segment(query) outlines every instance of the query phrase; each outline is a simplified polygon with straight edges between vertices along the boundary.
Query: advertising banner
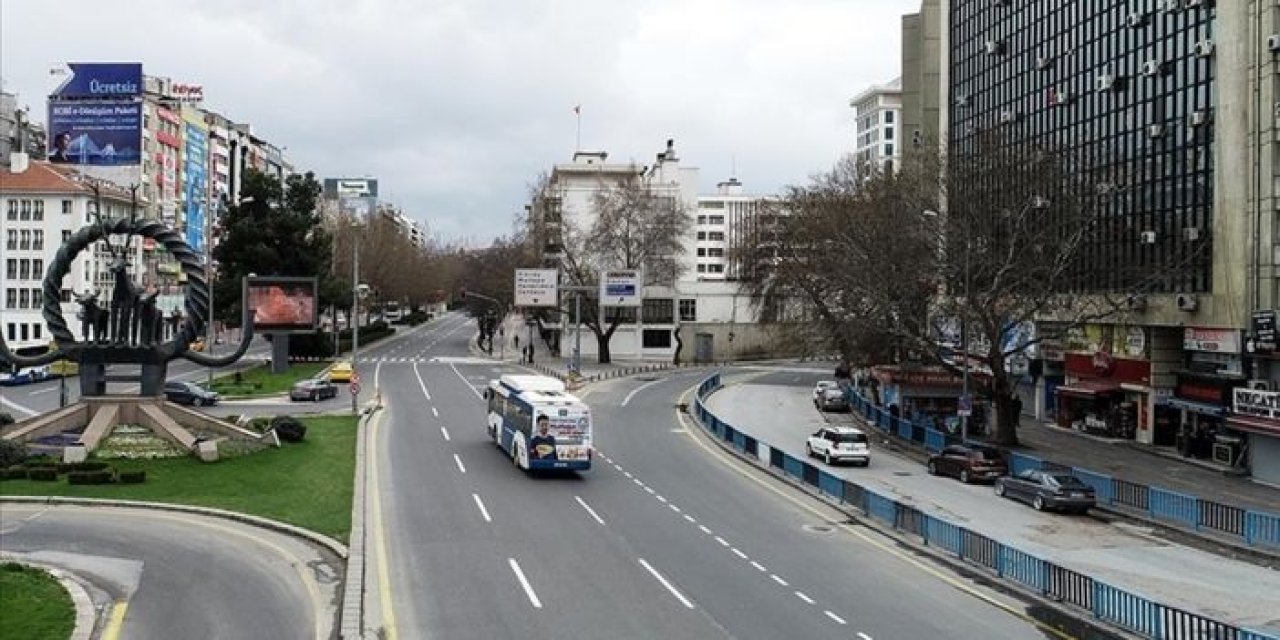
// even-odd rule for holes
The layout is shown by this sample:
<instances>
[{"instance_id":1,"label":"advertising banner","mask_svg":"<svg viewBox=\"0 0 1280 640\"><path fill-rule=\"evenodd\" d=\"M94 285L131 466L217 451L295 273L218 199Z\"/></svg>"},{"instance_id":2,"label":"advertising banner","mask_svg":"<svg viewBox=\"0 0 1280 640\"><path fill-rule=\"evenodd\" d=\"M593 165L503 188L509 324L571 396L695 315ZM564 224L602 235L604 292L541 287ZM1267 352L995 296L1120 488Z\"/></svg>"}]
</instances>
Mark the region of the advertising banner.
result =
<instances>
[{"instance_id":1,"label":"advertising banner","mask_svg":"<svg viewBox=\"0 0 1280 640\"><path fill-rule=\"evenodd\" d=\"M186 224L185 233L188 244L197 252L204 252L205 205L207 190L206 186L207 182L206 168L207 164L207 134L205 129L187 122L185 132L185 142L184 189L186 212Z\"/></svg>"},{"instance_id":2,"label":"advertising banner","mask_svg":"<svg viewBox=\"0 0 1280 640\"><path fill-rule=\"evenodd\" d=\"M602 272L600 282L600 301L602 306L631 307L640 307L642 300L642 289L643 279L640 270L632 269L624 269L622 270L610 270Z\"/></svg>"},{"instance_id":3,"label":"advertising banner","mask_svg":"<svg viewBox=\"0 0 1280 640\"><path fill-rule=\"evenodd\" d=\"M317 282L316 278L294 277L256 277L245 279L246 298L249 308L253 310L255 329L264 333L273 332L313 332L317 323Z\"/></svg>"},{"instance_id":4,"label":"advertising banner","mask_svg":"<svg viewBox=\"0 0 1280 640\"><path fill-rule=\"evenodd\" d=\"M1234 329L1200 328L1188 327L1184 329L1184 340L1183 349L1189 351L1198 351L1228 353L1239 354L1241 349L1240 340L1240 332Z\"/></svg>"},{"instance_id":5,"label":"advertising banner","mask_svg":"<svg viewBox=\"0 0 1280 640\"><path fill-rule=\"evenodd\" d=\"M556 307L558 303L558 272L554 269L516 269L514 287L514 306L519 307Z\"/></svg>"},{"instance_id":6,"label":"advertising banner","mask_svg":"<svg viewBox=\"0 0 1280 640\"><path fill-rule=\"evenodd\" d=\"M51 162L68 164L98 166L140 166L141 156L142 107L141 103L125 101L84 102L50 101L48 125L48 157Z\"/></svg>"},{"instance_id":7,"label":"advertising banner","mask_svg":"<svg viewBox=\"0 0 1280 640\"><path fill-rule=\"evenodd\" d=\"M50 98L74 98L72 99L135 97L141 95L143 87L142 63L69 63L70 77L54 91Z\"/></svg>"},{"instance_id":8,"label":"advertising banner","mask_svg":"<svg viewBox=\"0 0 1280 640\"><path fill-rule=\"evenodd\" d=\"M1233 411L1237 414L1274 419L1280 418L1280 392L1242 388L1234 388Z\"/></svg>"}]
</instances>

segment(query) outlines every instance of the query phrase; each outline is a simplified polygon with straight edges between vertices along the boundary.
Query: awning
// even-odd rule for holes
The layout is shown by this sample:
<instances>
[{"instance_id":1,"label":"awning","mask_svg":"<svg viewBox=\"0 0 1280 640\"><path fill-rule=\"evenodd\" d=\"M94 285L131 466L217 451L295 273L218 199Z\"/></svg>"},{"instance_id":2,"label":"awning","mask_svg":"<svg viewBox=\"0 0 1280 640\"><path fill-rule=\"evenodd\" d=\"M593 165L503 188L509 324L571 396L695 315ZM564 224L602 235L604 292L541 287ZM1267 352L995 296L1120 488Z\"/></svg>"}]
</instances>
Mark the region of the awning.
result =
<instances>
[{"instance_id":1,"label":"awning","mask_svg":"<svg viewBox=\"0 0 1280 640\"><path fill-rule=\"evenodd\" d=\"M1120 386L1115 382L1100 380L1083 380L1066 385L1058 386L1056 391L1061 394L1074 395L1084 397L1093 397L1097 395L1111 393L1119 390Z\"/></svg>"},{"instance_id":2,"label":"awning","mask_svg":"<svg viewBox=\"0 0 1280 640\"><path fill-rule=\"evenodd\" d=\"M1275 437L1280 437L1280 421L1274 420L1236 415L1231 415L1226 418L1227 426L1233 429Z\"/></svg>"},{"instance_id":3,"label":"awning","mask_svg":"<svg viewBox=\"0 0 1280 640\"><path fill-rule=\"evenodd\" d=\"M1164 400L1164 404L1171 407L1188 410L1197 413L1214 416L1222 416L1226 414L1226 407L1174 397L1169 397Z\"/></svg>"}]
</instances>

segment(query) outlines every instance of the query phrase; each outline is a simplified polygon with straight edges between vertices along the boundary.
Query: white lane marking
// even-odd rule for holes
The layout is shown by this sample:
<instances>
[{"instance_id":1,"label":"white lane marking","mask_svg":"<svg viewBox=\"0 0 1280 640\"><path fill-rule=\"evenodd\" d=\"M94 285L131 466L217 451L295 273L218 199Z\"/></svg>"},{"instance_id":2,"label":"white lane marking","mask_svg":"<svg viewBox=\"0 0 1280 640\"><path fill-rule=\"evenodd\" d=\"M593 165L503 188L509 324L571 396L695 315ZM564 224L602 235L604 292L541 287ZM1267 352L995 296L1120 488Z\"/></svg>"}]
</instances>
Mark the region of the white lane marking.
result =
<instances>
[{"instance_id":1,"label":"white lane marking","mask_svg":"<svg viewBox=\"0 0 1280 640\"><path fill-rule=\"evenodd\" d=\"M459 455L455 453L453 457L458 468L460 472L465 474L466 470L461 459Z\"/></svg>"},{"instance_id":2,"label":"white lane marking","mask_svg":"<svg viewBox=\"0 0 1280 640\"><path fill-rule=\"evenodd\" d=\"M684 514L684 519L690 523L696 523L696 519L690 515L688 514Z\"/></svg>"},{"instance_id":3,"label":"white lane marking","mask_svg":"<svg viewBox=\"0 0 1280 640\"><path fill-rule=\"evenodd\" d=\"M664 586L683 604L690 609L694 608L693 603L689 600L672 585L666 578L650 565L647 561L642 558L638 558L639 563L656 579Z\"/></svg>"},{"instance_id":4,"label":"white lane marking","mask_svg":"<svg viewBox=\"0 0 1280 640\"><path fill-rule=\"evenodd\" d=\"M433 414L433 417L439 417L439 414L436 408L434 406L430 408Z\"/></svg>"},{"instance_id":5,"label":"white lane marking","mask_svg":"<svg viewBox=\"0 0 1280 640\"><path fill-rule=\"evenodd\" d=\"M824 613L827 617L841 625L845 625L848 623L846 621L831 611L829 610L824 610Z\"/></svg>"},{"instance_id":6,"label":"white lane marking","mask_svg":"<svg viewBox=\"0 0 1280 640\"><path fill-rule=\"evenodd\" d=\"M622 467L616 463L613 463L613 467L614 466L616 470L621 471L619 472L623 471Z\"/></svg>"},{"instance_id":7,"label":"white lane marking","mask_svg":"<svg viewBox=\"0 0 1280 640\"><path fill-rule=\"evenodd\" d=\"M770 578L779 584L785 587L790 585L783 579L775 574L770 574Z\"/></svg>"},{"instance_id":8,"label":"white lane marking","mask_svg":"<svg viewBox=\"0 0 1280 640\"><path fill-rule=\"evenodd\" d=\"M39 395L54 392L60 389L57 387L52 387L36 391L32 391L27 395Z\"/></svg>"},{"instance_id":9,"label":"white lane marking","mask_svg":"<svg viewBox=\"0 0 1280 640\"><path fill-rule=\"evenodd\" d=\"M419 372L417 363L414 363L412 367L415 376L423 393L428 401L432 401L431 395L424 381Z\"/></svg>"},{"instance_id":10,"label":"white lane marking","mask_svg":"<svg viewBox=\"0 0 1280 640\"><path fill-rule=\"evenodd\" d=\"M660 495L656 495L656 499L660 502L665 504L668 502L666 498L664 496Z\"/></svg>"},{"instance_id":11,"label":"white lane marking","mask_svg":"<svg viewBox=\"0 0 1280 640\"><path fill-rule=\"evenodd\" d=\"M491 523L492 519L481 498L477 493L473 493L473 498L478 509L486 522Z\"/></svg>"},{"instance_id":12,"label":"white lane marking","mask_svg":"<svg viewBox=\"0 0 1280 640\"><path fill-rule=\"evenodd\" d=\"M523 588L533 607L539 609L543 607L536 594L517 561L513 558L508 558L509 565L515 574L518 580Z\"/></svg>"},{"instance_id":13,"label":"white lane marking","mask_svg":"<svg viewBox=\"0 0 1280 640\"><path fill-rule=\"evenodd\" d=\"M861 640L872 640L874 639L870 636L862 632L858 632L857 635Z\"/></svg>"},{"instance_id":14,"label":"white lane marking","mask_svg":"<svg viewBox=\"0 0 1280 640\"><path fill-rule=\"evenodd\" d=\"M649 494L654 495L656 494L655 489L654 491L651 487L645 486L644 488Z\"/></svg>"},{"instance_id":15,"label":"white lane marking","mask_svg":"<svg viewBox=\"0 0 1280 640\"><path fill-rule=\"evenodd\" d=\"M624 472L624 476L628 478L629 479L634 479L634 475L629 472Z\"/></svg>"},{"instance_id":16,"label":"white lane marking","mask_svg":"<svg viewBox=\"0 0 1280 640\"><path fill-rule=\"evenodd\" d=\"M743 552L735 547L730 549L735 555L744 560L748 560L748 556Z\"/></svg>"},{"instance_id":17,"label":"white lane marking","mask_svg":"<svg viewBox=\"0 0 1280 640\"><path fill-rule=\"evenodd\" d=\"M640 480L637 478L633 478L633 482L637 485L643 487L644 483Z\"/></svg>"},{"instance_id":18,"label":"white lane marking","mask_svg":"<svg viewBox=\"0 0 1280 640\"><path fill-rule=\"evenodd\" d=\"M674 511L674 512L679 513L681 512L680 508L674 504L668 504L669 508Z\"/></svg>"},{"instance_id":19,"label":"white lane marking","mask_svg":"<svg viewBox=\"0 0 1280 640\"><path fill-rule=\"evenodd\" d=\"M723 538L719 536L715 536L715 540L720 544L725 547L729 547L730 543Z\"/></svg>"},{"instance_id":20,"label":"white lane marking","mask_svg":"<svg viewBox=\"0 0 1280 640\"><path fill-rule=\"evenodd\" d=\"M704 525L699 525L699 529L703 532L708 535L712 535L713 531Z\"/></svg>"},{"instance_id":21,"label":"white lane marking","mask_svg":"<svg viewBox=\"0 0 1280 640\"><path fill-rule=\"evenodd\" d=\"M0 403L31 416L37 415L39 412L14 402L3 396L0 396Z\"/></svg>"},{"instance_id":22,"label":"white lane marking","mask_svg":"<svg viewBox=\"0 0 1280 640\"><path fill-rule=\"evenodd\" d=\"M807 595L800 591L797 590L793 592L797 597L808 604L812 605L815 601Z\"/></svg>"},{"instance_id":23,"label":"white lane marking","mask_svg":"<svg viewBox=\"0 0 1280 640\"><path fill-rule=\"evenodd\" d=\"M484 399L483 395L464 377L453 363L450 363L450 367L457 376L464 382L465 386L473 392L477 398L483 401Z\"/></svg>"},{"instance_id":24,"label":"white lane marking","mask_svg":"<svg viewBox=\"0 0 1280 640\"><path fill-rule=\"evenodd\" d=\"M440 430L444 440L449 441L451 440L450 434L447 428L442 426Z\"/></svg>"},{"instance_id":25,"label":"white lane marking","mask_svg":"<svg viewBox=\"0 0 1280 640\"><path fill-rule=\"evenodd\" d=\"M751 565L755 568L761 572L767 572L767 569L757 561L751 561Z\"/></svg>"},{"instance_id":26,"label":"white lane marking","mask_svg":"<svg viewBox=\"0 0 1280 640\"><path fill-rule=\"evenodd\" d=\"M627 406L631 399L639 392L649 387L665 381L665 379L658 379L642 385L631 391L624 399L620 405L624 407Z\"/></svg>"},{"instance_id":27,"label":"white lane marking","mask_svg":"<svg viewBox=\"0 0 1280 640\"><path fill-rule=\"evenodd\" d=\"M575 496L575 500L601 525L605 525L605 523L601 517L579 496Z\"/></svg>"}]
</instances>

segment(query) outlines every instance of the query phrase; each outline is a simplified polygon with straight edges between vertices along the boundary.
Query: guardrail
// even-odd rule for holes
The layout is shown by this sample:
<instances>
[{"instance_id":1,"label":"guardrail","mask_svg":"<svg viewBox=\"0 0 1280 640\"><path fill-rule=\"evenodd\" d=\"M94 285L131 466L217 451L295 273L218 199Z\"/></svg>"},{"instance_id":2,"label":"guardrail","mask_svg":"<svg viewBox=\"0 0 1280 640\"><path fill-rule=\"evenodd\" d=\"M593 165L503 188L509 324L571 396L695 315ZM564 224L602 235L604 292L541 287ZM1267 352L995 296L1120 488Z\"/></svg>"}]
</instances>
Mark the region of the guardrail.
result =
<instances>
[{"instance_id":1,"label":"guardrail","mask_svg":"<svg viewBox=\"0 0 1280 640\"><path fill-rule=\"evenodd\" d=\"M1009 454L1010 473L1015 475L1027 469L1038 469L1072 474L1094 487L1099 505L1119 506L1142 512L1151 518L1171 523L1193 531L1210 530L1237 537L1248 546L1280 548L1280 514L1249 510L1161 488L1133 482L1083 468L1066 466L1034 456L1013 452ZM893 416L849 388L844 393L853 413L862 416L869 425L876 426L888 436L922 445L929 451L938 451L948 445L961 443L960 437L935 430L924 424Z\"/></svg>"},{"instance_id":2,"label":"guardrail","mask_svg":"<svg viewBox=\"0 0 1280 640\"><path fill-rule=\"evenodd\" d=\"M863 514L897 530L917 537L925 545L944 550L964 562L987 570L997 578L1010 581L1044 596L1086 611L1098 619L1154 640L1187 640L1202 638L1220 638L1232 640L1280 640L1280 636L1249 630L1157 602L1061 566L948 521L930 515L856 483L838 477L804 460L794 457L726 423L707 409L703 400L722 385L719 373L711 375L698 384L691 412L702 427L745 460L811 488L828 500L852 507ZM1149 500L1145 490L1141 495L1146 508L1176 518L1202 518L1194 497L1158 490ZM1247 511L1242 520L1243 531L1273 538L1280 534L1280 520ZM909 433L935 445L948 441L946 435L919 425L909 425ZM884 423L886 431L901 430L901 422L876 414L876 424ZM1086 482L1104 483L1112 479L1095 473ZM870 416L866 406L856 406L854 410ZM1212 517L1228 520L1234 516L1220 514ZM1250 525L1250 516L1259 521Z\"/></svg>"}]
</instances>

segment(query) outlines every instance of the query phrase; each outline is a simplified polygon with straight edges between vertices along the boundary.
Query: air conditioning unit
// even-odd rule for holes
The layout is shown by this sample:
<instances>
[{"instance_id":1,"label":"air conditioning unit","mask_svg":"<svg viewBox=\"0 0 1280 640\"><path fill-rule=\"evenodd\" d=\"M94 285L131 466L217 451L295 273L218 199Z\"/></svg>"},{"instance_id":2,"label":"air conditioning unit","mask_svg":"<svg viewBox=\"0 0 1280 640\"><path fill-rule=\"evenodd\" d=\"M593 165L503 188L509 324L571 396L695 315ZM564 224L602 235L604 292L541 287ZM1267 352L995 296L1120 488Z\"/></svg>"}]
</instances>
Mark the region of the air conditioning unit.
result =
<instances>
[{"instance_id":1,"label":"air conditioning unit","mask_svg":"<svg viewBox=\"0 0 1280 640\"><path fill-rule=\"evenodd\" d=\"M1209 123L1209 112L1206 110L1196 110L1189 115L1189 123L1191 127L1199 127Z\"/></svg>"},{"instance_id":2,"label":"air conditioning unit","mask_svg":"<svg viewBox=\"0 0 1280 640\"><path fill-rule=\"evenodd\" d=\"M1212 40L1206 39L1195 43L1193 50L1194 55L1203 58L1211 57L1214 52L1214 44Z\"/></svg>"},{"instance_id":3,"label":"air conditioning unit","mask_svg":"<svg viewBox=\"0 0 1280 640\"><path fill-rule=\"evenodd\" d=\"M1192 312L1198 309L1198 299L1196 295L1187 293L1183 293L1176 296L1176 303L1179 310L1186 312Z\"/></svg>"},{"instance_id":4,"label":"air conditioning unit","mask_svg":"<svg viewBox=\"0 0 1280 640\"><path fill-rule=\"evenodd\" d=\"M1149 231L1142 231L1140 234L1140 242L1144 244L1156 244L1157 235L1155 231L1147 230Z\"/></svg>"},{"instance_id":5,"label":"air conditioning unit","mask_svg":"<svg viewBox=\"0 0 1280 640\"><path fill-rule=\"evenodd\" d=\"M1175 12L1180 9L1182 4L1180 0L1165 0L1164 7L1165 12Z\"/></svg>"},{"instance_id":6,"label":"air conditioning unit","mask_svg":"<svg viewBox=\"0 0 1280 640\"><path fill-rule=\"evenodd\" d=\"M1072 98L1070 92L1065 89L1059 88L1054 91L1052 103L1056 105L1062 105L1069 104Z\"/></svg>"},{"instance_id":7,"label":"air conditioning unit","mask_svg":"<svg viewBox=\"0 0 1280 640\"><path fill-rule=\"evenodd\" d=\"M1052 64L1053 58L1047 55L1042 55L1037 57L1036 61L1036 65L1037 69L1045 69L1049 68Z\"/></svg>"},{"instance_id":8,"label":"air conditioning unit","mask_svg":"<svg viewBox=\"0 0 1280 640\"><path fill-rule=\"evenodd\" d=\"M1001 112L999 119L1001 123L1010 123L1015 122L1018 118L1017 112L1009 110L1006 110Z\"/></svg>"},{"instance_id":9,"label":"air conditioning unit","mask_svg":"<svg viewBox=\"0 0 1280 640\"><path fill-rule=\"evenodd\" d=\"M1272 52L1280 52L1280 34L1275 34L1267 37L1267 43L1268 49Z\"/></svg>"},{"instance_id":10,"label":"air conditioning unit","mask_svg":"<svg viewBox=\"0 0 1280 640\"><path fill-rule=\"evenodd\" d=\"M1272 390L1272 384L1270 380L1256 379L1251 379L1246 382L1246 387L1251 390L1266 391Z\"/></svg>"},{"instance_id":11,"label":"air conditioning unit","mask_svg":"<svg viewBox=\"0 0 1280 640\"><path fill-rule=\"evenodd\" d=\"M1124 305L1127 310L1137 312L1144 311L1147 307L1147 300L1144 296L1138 295L1130 295L1124 300Z\"/></svg>"},{"instance_id":12,"label":"air conditioning unit","mask_svg":"<svg viewBox=\"0 0 1280 640\"><path fill-rule=\"evenodd\" d=\"M1161 124L1153 124L1148 126L1148 133L1149 137L1154 138L1158 138L1163 136L1165 132L1165 125Z\"/></svg>"},{"instance_id":13,"label":"air conditioning unit","mask_svg":"<svg viewBox=\"0 0 1280 640\"><path fill-rule=\"evenodd\" d=\"M994 55L1003 53L1003 43L995 40L989 40L984 43L984 51L989 55Z\"/></svg>"},{"instance_id":14,"label":"air conditioning unit","mask_svg":"<svg viewBox=\"0 0 1280 640\"><path fill-rule=\"evenodd\" d=\"M1126 23L1129 28L1138 28L1144 26L1147 22L1147 18L1145 14L1137 12L1132 12L1126 18Z\"/></svg>"},{"instance_id":15,"label":"air conditioning unit","mask_svg":"<svg viewBox=\"0 0 1280 640\"><path fill-rule=\"evenodd\" d=\"M1159 61L1152 60L1150 61L1146 61L1143 65L1143 73L1145 76L1152 77L1161 75L1163 71L1163 64Z\"/></svg>"},{"instance_id":16,"label":"air conditioning unit","mask_svg":"<svg viewBox=\"0 0 1280 640\"><path fill-rule=\"evenodd\" d=\"M1184 239L1188 241L1195 241L1200 239L1201 235L1200 229L1197 227L1187 227L1183 229Z\"/></svg>"},{"instance_id":17,"label":"air conditioning unit","mask_svg":"<svg viewBox=\"0 0 1280 640\"><path fill-rule=\"evenodd\" d=\"M970 101L969 96L962 94L956 96L955 101L956 106L968 106Z\"/></svg>"},{"instance_id":18,"label":"air conditioning unit","mask_svg":"<svg viewBox=\"0 0 1280 640\"><path fill-rule=\"evenodd\" d=\"M1111 91L1115 85L1115 76L1111 74L1102 74L1096 77L1096 89L1099 91Z\"/></svg>"}]
</instances>

